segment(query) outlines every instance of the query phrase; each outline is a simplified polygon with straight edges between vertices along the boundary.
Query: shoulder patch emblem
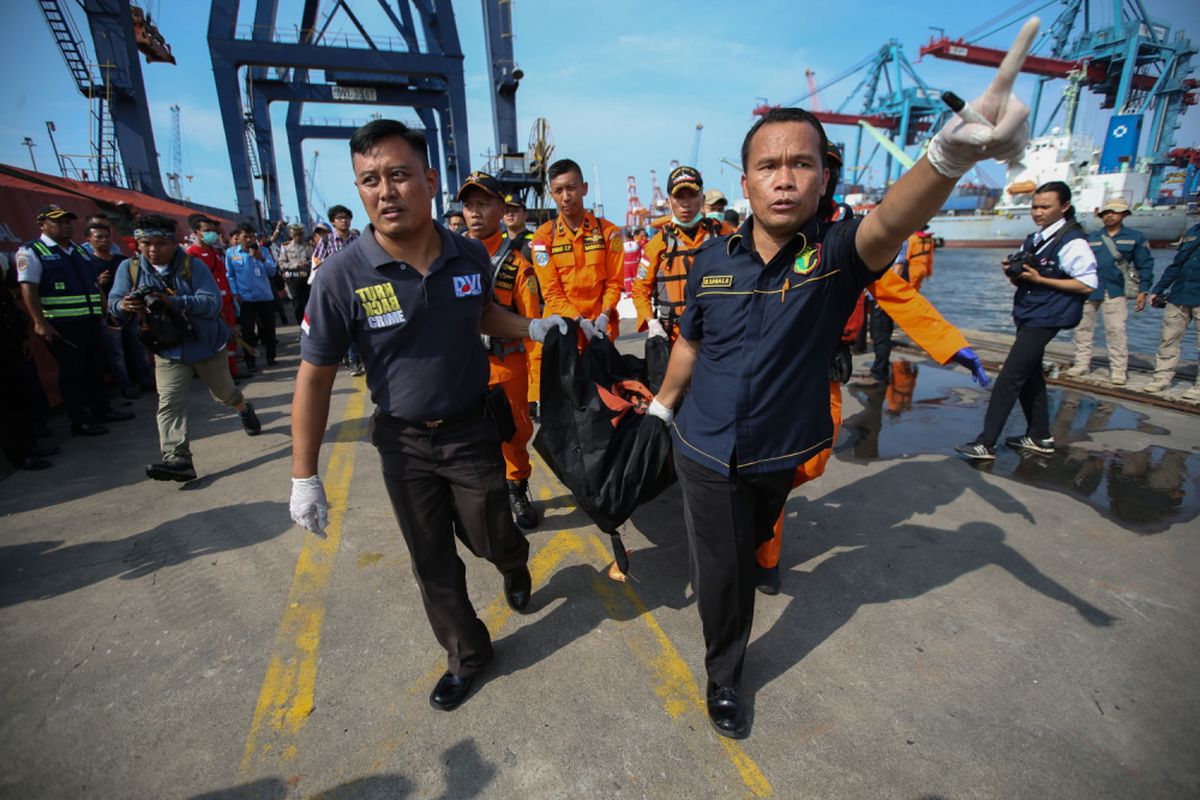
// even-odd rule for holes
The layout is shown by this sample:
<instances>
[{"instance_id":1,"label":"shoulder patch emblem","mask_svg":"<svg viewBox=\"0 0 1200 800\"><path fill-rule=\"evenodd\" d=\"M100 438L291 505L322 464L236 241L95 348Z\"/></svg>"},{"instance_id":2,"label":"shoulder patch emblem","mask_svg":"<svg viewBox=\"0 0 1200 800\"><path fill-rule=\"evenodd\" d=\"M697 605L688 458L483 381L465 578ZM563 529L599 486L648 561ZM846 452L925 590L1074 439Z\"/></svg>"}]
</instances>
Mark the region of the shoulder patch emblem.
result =
<instances>
[{"instance_id":1,"label":"shoulder patch emblem","mask_svg":"<svg viewBox=\"0 0 1200 800\"><path fill-rule=\"evenodd\" d=\"M802 275L807 275L813 271L820 263L821 245L818 243L807 247L797 256L792 270L797 274Z\"/></svg>"},{"instance_id":2,"label":"shoulder patch emblem","mask_svg":"<svg viewBox=\"0 0 1200 800\"><path fill-rule=\"evenodd\" d=\"M733 275L707 275L702 278L701 284L702 288L728 288L732 286L733 280Z\"/></svg>"},{"instance_id":3,"label":"shoulder patch emblem","mask_svg":"<svg viewBox=\"0 0 1200 800\"><path fill-rule=\"evenodd\" d=\"M534 253L534 261L537 266L545 266L550 262L550 254L544 250L540 250Z\"/></svg>"}]
</instances>

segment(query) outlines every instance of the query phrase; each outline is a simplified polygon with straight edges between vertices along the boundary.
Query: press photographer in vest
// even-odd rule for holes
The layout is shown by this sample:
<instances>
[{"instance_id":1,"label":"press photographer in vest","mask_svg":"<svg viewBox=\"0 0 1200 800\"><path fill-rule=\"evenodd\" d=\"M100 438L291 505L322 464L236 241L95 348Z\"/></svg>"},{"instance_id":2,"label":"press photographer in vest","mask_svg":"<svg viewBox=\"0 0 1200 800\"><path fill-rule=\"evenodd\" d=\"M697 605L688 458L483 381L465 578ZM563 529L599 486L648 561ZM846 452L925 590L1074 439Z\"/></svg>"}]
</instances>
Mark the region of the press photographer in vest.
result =
<instances>
[{"instance_id":1,"label":"press photographer in vest","mask_svg":"<svg viewBox=\"0 0 1200 800\"><path fill-rule=\"evenodd\" d=\"M90 436L109 433L100 423L133 419L133 413L113 411L109 403L104 382L105 365L102 297L98 282L101 269L78 244L72 242L75 214L56 205L47 205L39 210L37 217L42 236L18 248L16 256L17 272L26 308L32 318L35 334L44 341L57 361L59 372L59 390L71 422L71 434Z\"/></svg>"},{"instance_id":2,"label":"press photographer in vest","mask_svg":"<svg viewBox=\"0 0 1200 800\"><path fill-rule=\"evenodd\" d=\"M196 478L188 436L187 397L193 375L201 378L216 401L237 410L245 433L256 436L262 428L252 407L235 386L226 361L225 347L230 332L221 318L222 296L208 267L175 244L175 221L159 215L144 215L134 220L134 235L140 252L120 265L109 298L110 312L123 322L135 316L139 322L139 337L153 353L159 398L157 416L162 461L145 467L147 476L155 480L184 482Z\"/></svg>"},{"instance_id":3,"label":"press photographer in vest","mask_svg":"<svg viewBox=\"0 0 1200 800\"><path fill-rule=\"evenodd\" d=\"M975 460L994 460L996 445L1015 403L1019 400L1027 422L1026 434L1008 437L1004 443L1015 449L1047 454L1054 452L1054 441L1050 433L1045 380L1042 369L1045 348L1060 330L1075 328L1082 318L1084 301L1098 286L1097 263L1084 231L1076 221L1069 186L1055 180L1037 187L1033 197L1030 216L1041 229L1027 237L1021 248L1002 263L1006 274L1015 287L1013 318L1017 329L1015 341L996 380L985 418L984 429L973 442L955 448L960 454Z\"/></svg>"}]
</instances>

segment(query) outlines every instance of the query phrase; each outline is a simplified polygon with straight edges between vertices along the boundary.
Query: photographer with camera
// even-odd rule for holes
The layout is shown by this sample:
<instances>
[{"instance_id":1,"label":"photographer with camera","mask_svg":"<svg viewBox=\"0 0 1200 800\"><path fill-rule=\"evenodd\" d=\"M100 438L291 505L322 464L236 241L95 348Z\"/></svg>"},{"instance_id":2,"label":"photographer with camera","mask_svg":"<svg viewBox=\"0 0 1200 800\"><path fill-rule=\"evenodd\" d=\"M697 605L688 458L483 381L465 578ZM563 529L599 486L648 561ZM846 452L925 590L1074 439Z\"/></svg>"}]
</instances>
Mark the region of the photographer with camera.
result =
<instances>
[{"instance_id":1,"label":"photographer with camera","mask_svg":"<svg viewBox=\"0 0 1200 800\"><path fill-rule=\"evenodd\" d=\"M1015 341L996 379L981 434L972 442L954 449L971 460L994 460L995 446L1018 398L1027 421L1026 434L1007 438L1005 443L1012 448L1046 454L1054 451L1054 441L1050 433L1045 382L1042 367L1045 348L1060 330L1074 328L1082 319L1084 299L1098 286L1097 264L1086 235L1076 221L1069 186L1057 180L1036 188L1030 214L1040 230L1027 237L1020 250L1004 259L1004 271L1015 287L1013 317L1017 330Z\"/></svg>"},{"instance_id":2,"label":"photographer with camera","mask_svg":"<svg viewBox=\"0 0 1200 800\"><path fill-rule=\"evenodd\" d=\"M135 315L139 322L139 336L154 355L159 402L157 415L162 462L146 466L146 476L156 480L188 482L196 477L188 439L187 395L193 375L201 378L216 401L237 409L245 433L256 436L262 428L252 406L235 386L226 364L225 347L229 332L221 317L221 294L207 266L175 244L175 221L159 215L144 215L133 221L140 254L120 264L109 299L111 313L123 322Z\"/></svg>"},{"instance_id":3,"label":"photographer with camera","mask_svg":"<svg viewBox=\"0 0 1200 800\"><path fill-rule=\"evenodd\" d=\"M1180 241L1176 256L1151 291L1149 301L1154 308L1165 308L1153 380L1143 388L1146 392L1161 393L1170 386L1178 363L1181 343L1191 321L1200 342L1200 223L1187 230ZM1195 385L1182 394L1184 399L1195 401L1200 400L1200 372L1198 372Z\"/></svg>"}]
</instances>

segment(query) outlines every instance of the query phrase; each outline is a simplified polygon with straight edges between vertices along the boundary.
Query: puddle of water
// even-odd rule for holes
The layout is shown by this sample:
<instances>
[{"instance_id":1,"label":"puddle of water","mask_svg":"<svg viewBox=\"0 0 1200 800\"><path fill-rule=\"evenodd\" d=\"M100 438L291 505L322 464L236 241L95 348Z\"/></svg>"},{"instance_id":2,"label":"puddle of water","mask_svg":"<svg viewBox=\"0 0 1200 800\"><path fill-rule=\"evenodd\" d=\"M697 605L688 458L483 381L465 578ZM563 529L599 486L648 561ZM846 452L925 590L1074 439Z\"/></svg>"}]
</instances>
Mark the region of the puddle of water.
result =
<instances>
[{"instance_id":1,"label":"puddle of water","mask_svg":"<svg viewBox=\"0 0 1200 800\"><path fill-rule=\"evenodd\" d=\"M1137 451L1088 449L1077 446L1099 431L1128 430L1163 436L1170 432L1148 422L1146 416L1112 400L1093 397L1051 386L1048 397L1052 432L1058 445L1053 455L1020 454L1001 445L994 462L971 462L976 468L1041 488L1067 493L1093 507L1124 528L1139 533L1159 533L1175 522L1190 521L1200 513L1200 454L1153 444ZM981 428L989 394L973 385L964 372L896 359L892 365L893 382L885 389L845 388L863 404L863 410L844 420L836 454L844 460L886 460L921 454L942 454L956 457L953 447L974 439ZM1024 434L1024 419L1018 406L1011 417L1003 436Z\"/></svg>"}]
</instances>

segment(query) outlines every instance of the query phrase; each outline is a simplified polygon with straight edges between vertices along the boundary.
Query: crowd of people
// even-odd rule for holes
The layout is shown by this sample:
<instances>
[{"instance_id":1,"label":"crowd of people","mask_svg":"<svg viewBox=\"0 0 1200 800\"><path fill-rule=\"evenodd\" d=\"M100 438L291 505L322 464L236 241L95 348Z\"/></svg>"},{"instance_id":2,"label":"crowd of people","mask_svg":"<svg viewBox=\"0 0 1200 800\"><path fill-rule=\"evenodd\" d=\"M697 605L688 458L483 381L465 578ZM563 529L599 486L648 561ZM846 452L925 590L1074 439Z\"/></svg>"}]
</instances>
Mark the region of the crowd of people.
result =
<instances>
[{"instance_id":1,"label":"crowd of people","mask_svg":"<svg viewBox=\"0 0 1200 800\"><path fill-rule=\"evenodd\" d=\"M558 214L530 231L523 201L489 173L473 172L456 188L454 205L441 224L431 213L440 184L422 133L393 120L376 119L356 131L349 144L355 183L369 222L359 234L345 205L329 208L330 229L275 226L268 236L242 224L226 235L216 221L197 215L185 240L165 216L139 216L124 257L104 219L87 221L87 249L74 243L74 214L54 205L38 212L42 236L19 249L9 285L20 289L36 335L46 342L59 366L60 390L75 436L100 436L132 414L112 408L104 373L126 398L155 387L161 460L145 469L153 480L195 479L187 423L187 388L197 376L253 437L262 427L236 382L278 363L276 317L286 321L285 298L302 333L292 412L292 520L314 532L328 525L329 506L317 466L338 370L363 375L375 407L370 435L432 631L448 660L429 697L433 707L449 712L465 701L493 654L490 636L471 602L456 541L497 568L509 606L524 613L533 589L525 530L541 523L530 494L530 445L540 392L540 345L578 323L578 348L634 330L672 343L667 373L642 422L670 429L674 470L681 483L691 582L704 634L707 714L719 735L741 737L749 731L740 685L757 593L778 593L783 506L792 488L821 476L838 435L842 386L852 378L847 345L854 328L867 324L863 292L870 291L877 361L860 381L885 383L894 323L940 363L963 365L982 386L989 378L968 343L918 292L934 263L927 225L965 173L982 159L1015 159L1027 142L1026 108L1010 92L1020 61L1008 59L975 108L989 123L959 119L938 131L926 153L868 217L859 217L833 199L843 161L816 118L801 109L774 109L753 125L742 142L742 187L752 214L743 222L693 166L678 166L667 178L670 215L647 230L624 231L589 208L583 169L570 158L549 165L547 187ZM1128 290L1138 311L1165 298L1169 309L1153 387L1170 381L1187 321L1200 319L1200 225L1188 232L1170 269L1154 284L1143 237L1121 227L1128 209L1111 203L1098 212L1104 229L1088 236L1075 222L1069 187L1054 181L1037 188L1032 208L1037 230L1003 266L1014 286L1016 341L996 379L982 433L958 451L971 459L992 458L1009 413L1019 401L1029 426L1006 444L1021 450L1053 453L1042 370L1044 347L1061 330L1077 328L1077 375L1088 369L1095 316L1101 311L1114 350ZM5 451L23 469L45 468L50 451L35 444L40 425L37 377L17 354L26 326L5 292L6 370L29 390L5 399L30 423L6 434ZM1112 383L1126 382L1124 352L1109 354ZM622 321L617 304L631 294L636 316Z\"/></svg>"}]
</instances>

